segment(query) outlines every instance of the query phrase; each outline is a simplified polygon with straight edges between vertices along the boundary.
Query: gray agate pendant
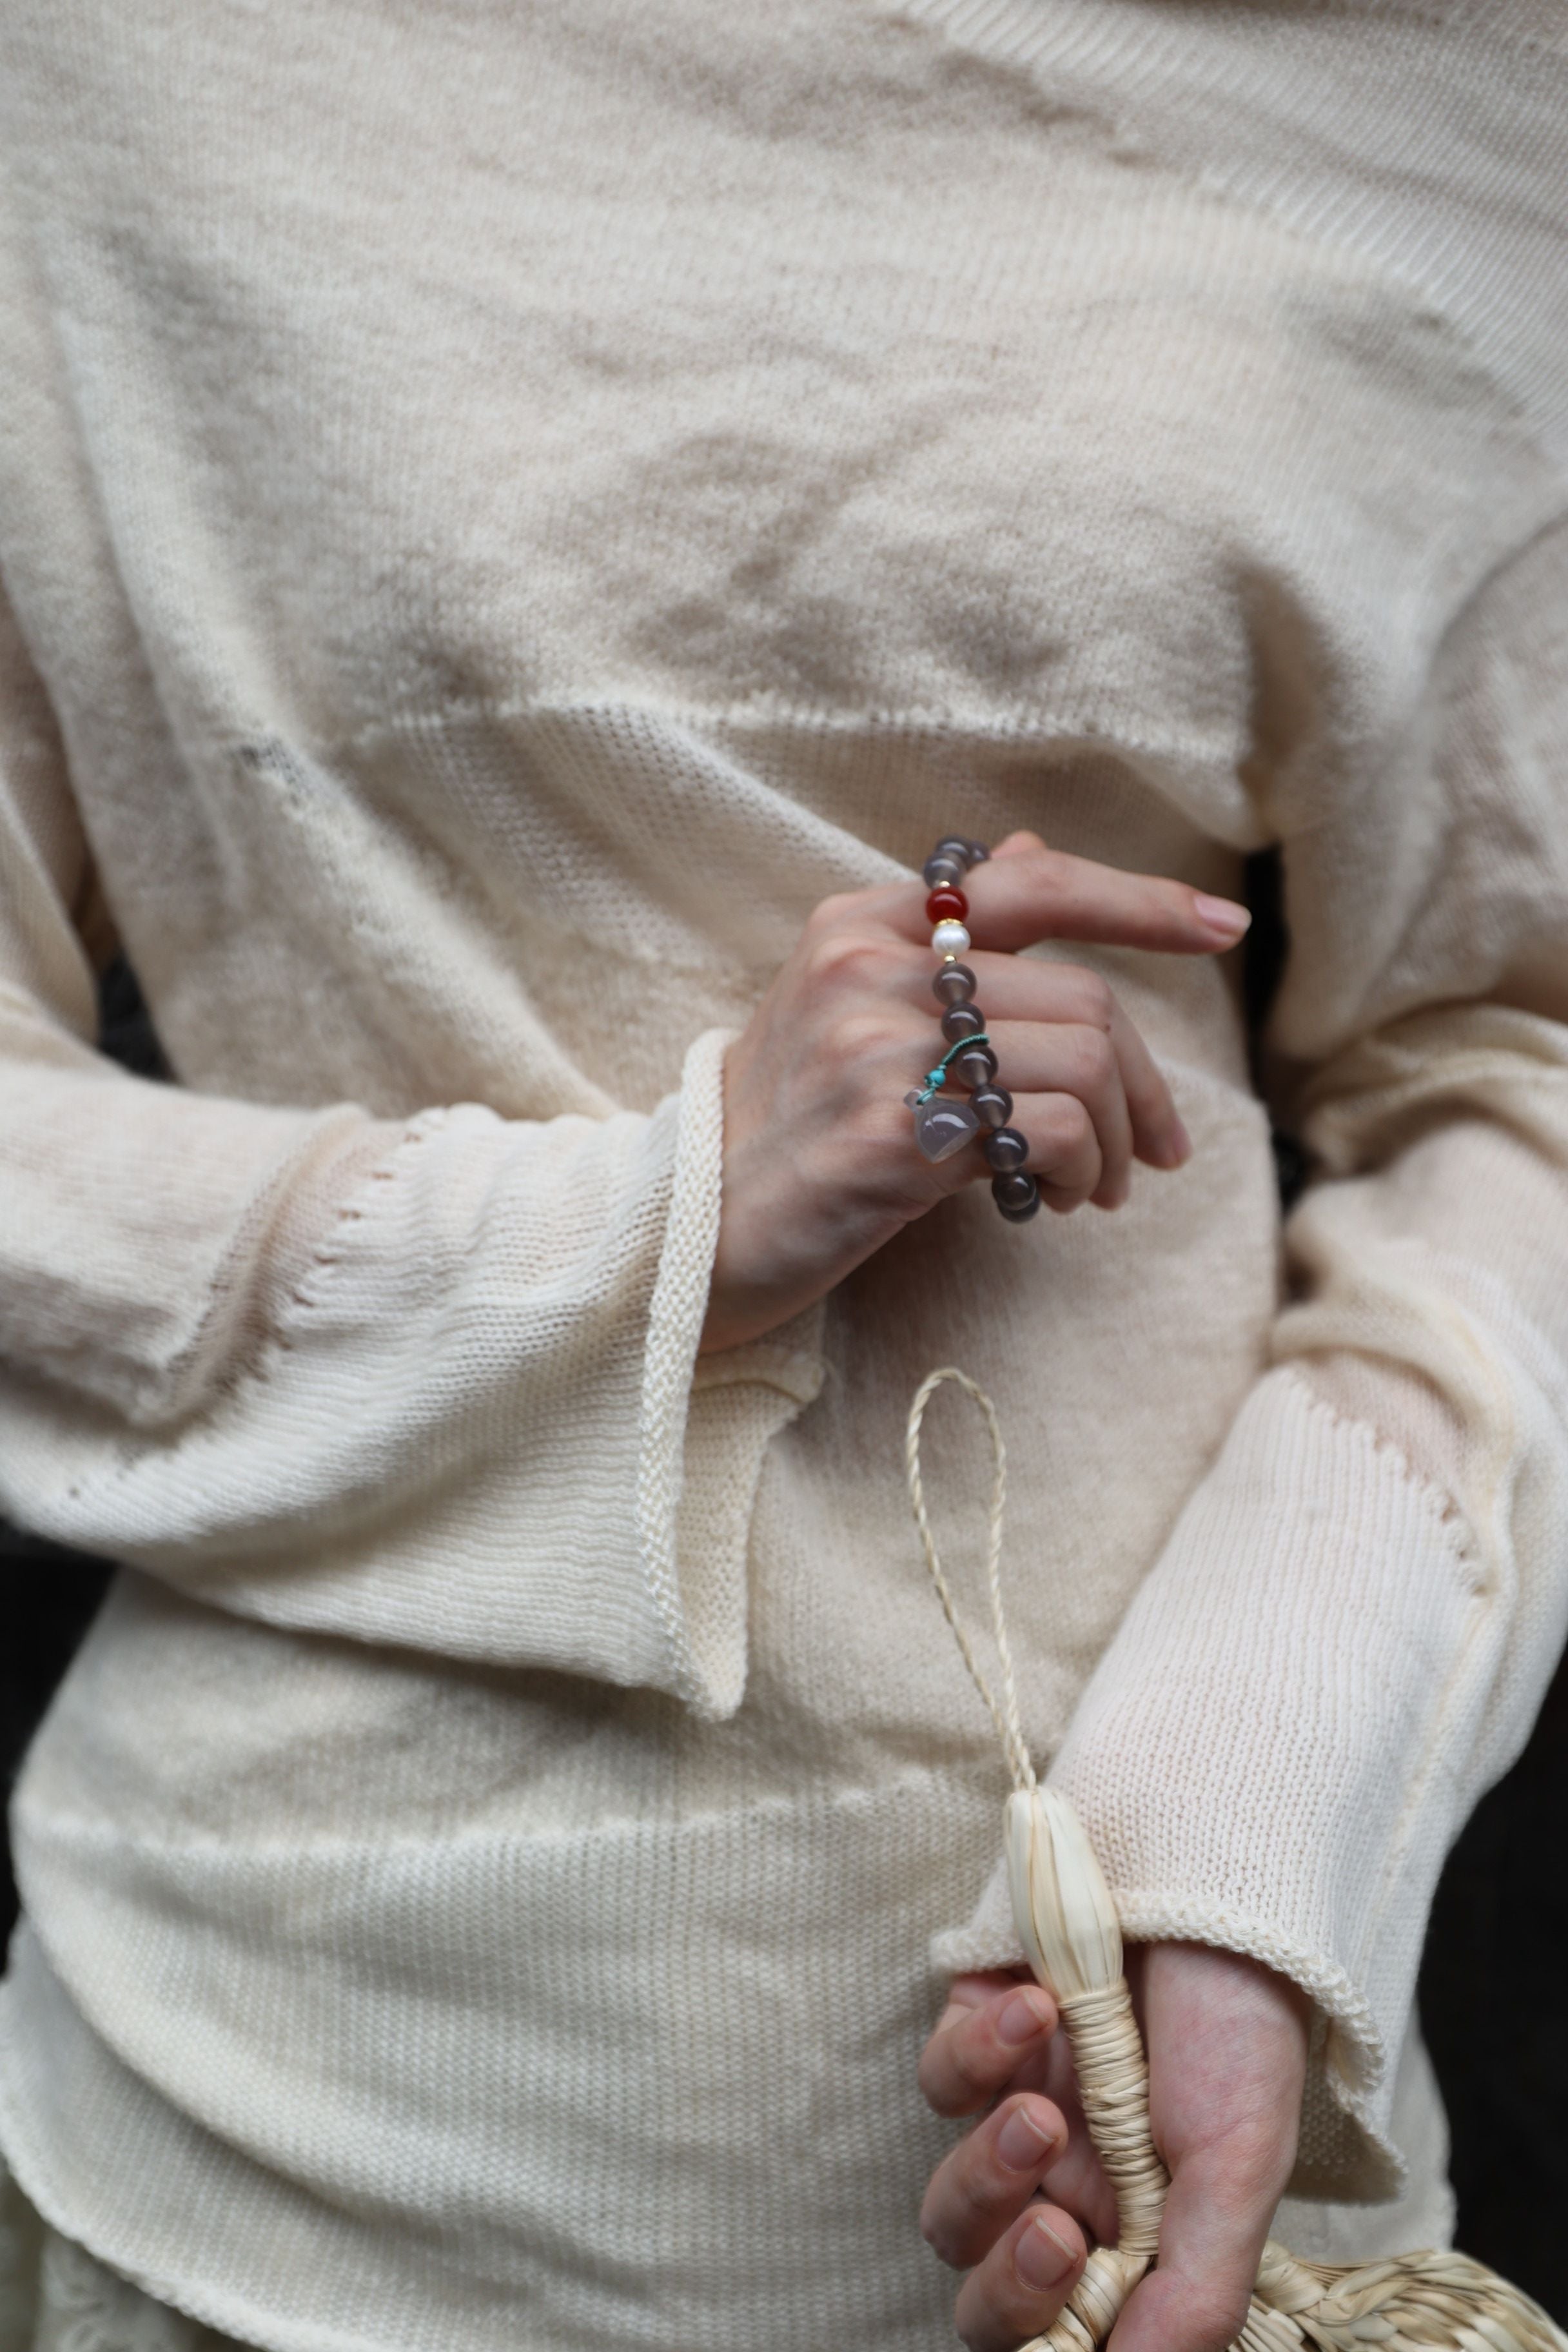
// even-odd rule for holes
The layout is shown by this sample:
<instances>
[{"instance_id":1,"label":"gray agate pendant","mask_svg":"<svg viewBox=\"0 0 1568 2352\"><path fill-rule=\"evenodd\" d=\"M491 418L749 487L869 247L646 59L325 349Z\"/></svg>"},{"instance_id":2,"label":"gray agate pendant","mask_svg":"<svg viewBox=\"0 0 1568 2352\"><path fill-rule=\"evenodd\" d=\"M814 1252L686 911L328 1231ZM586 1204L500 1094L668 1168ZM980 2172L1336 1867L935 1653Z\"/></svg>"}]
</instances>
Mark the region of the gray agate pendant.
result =
<instances>
[{"instance_id":1,"label":"gray agate pendant","mask_svg":"<svg viewBox=\"0 0 1568 2352\"><path fill-rule=\"evenodd\" d=\"M934 1094L923 1101L919 1093L910 1091L903 1099L913 1111L916 1144L923 1155L932 1162L942 1161L963 1148L979 1132L981 1121L969 1104L955 1097Z\"/></svg>"}]
</instances>

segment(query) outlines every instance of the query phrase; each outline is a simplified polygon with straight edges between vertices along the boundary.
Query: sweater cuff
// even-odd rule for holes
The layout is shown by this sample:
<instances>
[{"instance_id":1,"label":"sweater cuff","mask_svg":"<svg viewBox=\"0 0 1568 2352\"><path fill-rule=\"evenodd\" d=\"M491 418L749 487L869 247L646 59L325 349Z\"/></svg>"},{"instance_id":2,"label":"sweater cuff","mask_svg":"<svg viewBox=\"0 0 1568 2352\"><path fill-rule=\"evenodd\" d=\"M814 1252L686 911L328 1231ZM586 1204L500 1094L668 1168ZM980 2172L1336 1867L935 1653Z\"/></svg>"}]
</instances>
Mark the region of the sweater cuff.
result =
<instances>
[{"instance_id":1,"label":"sweater cuff","mask_svg":"<svg viewBox=\"0 0 1568 2352\"><path fill-rule=\"evenodd\" d=\"M702 1717L722 1719L738 1706L745 1683L747 1647L747 1559L756 1492L768 1444L818 1393L823 1379L820 1304L751 1345L698 1356L720 1223L723 1126L722 1070L730 1033L713 1030L696 1040L684 1064L669 1216L650 1312L643 1396L638 1501L641 1544L649 1586L669 1648L672 1688Z\"/></svg>"},{"instance_id":2,"label":"sweater cuff","mask_svg":"<svg viewBox=\"0 0 1568 2352\"><path fill-rule=\"evenodd\" d=\"M1302 1986L1318 2010L1293 2195L1380 2200L1398 2193L1405 2169L1390 2131L1394 2066L1411 2006L1427 1908L1460 1810L1456 1771L1470 1745L1473 1664L1489 1603L1462 1522L1370 1426L1340 1417L1289 1370L1260 1381L1088 1685L1053 1771L1091 1834L1130 1939L1198 1941L1248 1954ZM1005 1965L1017 1952L996 1880L968 1928L938 1940L934 1957L948 1968Z\"/></svg>"},{"instance_id":3,"label":"sweater cuff","mask_svg":"<svg viewBox=\"0 0 1568 2352\"><path fill-rule=\"evenodd\" d=\"M679 1087L648 1114L511 1122L476 1104L421 1114L365 1164L363 1139L341 1157L356 1176L288 1279L270 1281L275 1324L246 1369L201 1412L131 1435L58 1408L41 1384L3 1381L9 1483L25 1525L156 1573L214 1605L292 1629L663 1691L710 1717L732 1712L745 1682L747 1547L754 1499L770 1437L817 1391L816 1314L754 1346L699 1360L721 1207L724 1032L713 1030L690 1047Z\"/></svg>"}]
</instances>

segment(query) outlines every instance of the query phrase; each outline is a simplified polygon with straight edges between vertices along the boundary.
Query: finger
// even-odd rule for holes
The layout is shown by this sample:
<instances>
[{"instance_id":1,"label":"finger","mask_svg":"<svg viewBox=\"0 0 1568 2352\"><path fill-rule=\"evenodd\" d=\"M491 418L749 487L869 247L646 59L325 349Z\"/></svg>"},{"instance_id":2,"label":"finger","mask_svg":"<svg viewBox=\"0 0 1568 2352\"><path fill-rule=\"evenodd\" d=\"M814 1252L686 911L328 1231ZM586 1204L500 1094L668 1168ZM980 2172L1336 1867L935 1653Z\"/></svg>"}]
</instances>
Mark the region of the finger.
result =
<instances>
[{"instance_id":1,"label":"finger","mask_svg":"<svg viewBox=\"0 0 1568 2352\"><path fill-rule=\"evenodd\" d=\"M1154 1167L1175 1168L1191 1156L1191 1144L1166 1083L1138 1031L1122 1008L1110 984L1099 973L1078 965L973 950L966 959L977 981L975 1003L987 1023L1016 1022L1079 1024L1102 1032L1114 1050L1131 1129L1133 1156ZM897 976L901 992L923 1011L938 1012L930 988L930 966L921 959L900 965ZM1005 1064L1010 1086L1015 1076L1011 1063Z\"/></svg>"},{"instance_id":2,"label":"finger","mask_svg":"<svg viewBox=\"0 0 1568 2352\"><path fill-rule=\"evenodd\" d=\"M957 2299L954 2316L959 2335L971 2352L1007 2352L1053 2326L1082 2270L1086 2251L1082 2233L1071 2217L1052 2205L1036 2204L1011 2228L966 2279Z\"/></svg>"},{"instance_id":3,"label":"finger","mask_svg":"<svg viewBox=\"0 0 1568 2352\"><path fill-rule=\"evenodd\" d=\"M1139 1032L1114 999L1110 1034L1116 1051L1131 1125L1133 1155L1147 1165L1166 1169L1181 1168L1192 1156L1193 1143L1171 1095L1169 1087Z\"/></svg>"},{"instance_id":4,"label":"finger","mask_svg":"<svg viewBox=\"0 0 1568 2352\"><path fill-rule=\"evenodd\" d=\"M1118 2235L1118 2211L1115 2197L1086 2126L1071 2049L1066 2036L1058 2032L1020 2066L1006 2087L1006 2097L1026 2091L1040 2094L1063 2121L1066 2136L1062 2149L1043 2174L1039 2187L1045 2200L1070 2213L1092 2242L1113 2242Z\"/></svg>"},{"instance_id":5,"label":"finger","mask_svg":"<svg viewBox=\"0 0 1568 2352\"><path fill-rule=\"evenodd\" d=\"M1031 1133L1018 1099L1036 1095L1068 1095L1080 1102L1093 1127L1100 1167L1089 1192L1106 1206L1117 1205L1128 1196L1134 1134L1118 1053L1107 1028L1082 1024L1038 1024L988 1021L987 1030L1016 1102L1012 1123L1027 1136Z\"/></svg>"},{"instance_id":6,"label":"finger","mask_svg":"<svg viewBox=\"0 0 1568 2352\"><path fill-rule=\"evenodd\" d=\"M1091 2241L1114 2244L1119 2235L1119 2214L1115 2195L1089 2138L1079 2104L1066 2096L1058 2102L1067 2135L1061 2154L1042 2174L1038 2187L1044 2198L1074 2216Z\"/></svg>"},{"instance_id":7,"label":"finger","mask_svg":"<svg viewBox=\"0 0 1568 2352\"><path fill-rule=\"evenodd\" d=\"M927 2102L940 2115L955 2117L975 2113L1007 2086L1023 2065L1039 2057L1057 2024L1057 2011L1048 1995L1038 1985L1016 1983L973 2006L952 2002L925 2046L919 2067L919 2084Z\"/></svg>"},{"instance_id":8,"label":"finger","mask_svg":"<svg viewBox=\"0 0 1568 2352\"><path fill-rule=\"evenodd\" d=\"M1284 2179L1255 2160L1249 2152L1222 2141L1194 2152L1174 2171L1162 2224L1158 2266L1132 2295L1110 2340L1110 2352L1225 2352L1238 2336L1246 2318L1259 2257Z\"/></svg>"},{"instance_id":9,"label":"finger","mask_svg":"<svg viewBox=\"0 0 1568 2352\"><path fill-rule=\"evenodd\" d=\"M1014 1990L1020 1983L1030 1982L1027 1972L1016 1967L983 1971L971 1971L955 1976L949 1984L942 2021L955 2009L981 2008L998 1993Z\"/></svg>"},{"instance_id":10,"label":"finger","mask_svg":"<svg viewBox=\"0 0 1568 2352\"><path fill-rule=\"evenodd\" d=\"M963 887L970 911L964 921L975 947L1010 951L1051 940L1073 940L1178 953L1213 953L1234 946L1251 922L1247 908L1164 877L1131 873L1042 846L988 860L970 872ZM906 887L888 906L889 916L908 938L929 939L924 890Z\"/></svg>"},{"instance_id":11,"label":"finger","mask_svg":"<svg viewBox=\"0 0 1568 2352\"><path fill-rule=\"evenodd\" d=\"M1060 2153L1049 2164L1039 2184L1046 2200L1068 2211L1092 2241L1114 2242L1119 2228L1115 2198L1085 2126L1070 2046L1060 2032L1050 2035L1026 2058L1006 2085L1005 2097L1026 2092L1039 2093L1063 2121L1066 2137ZM1017 1974L993 1973L956 1979L952 1988L952 2006L979 2006L1002 1989L1011 1990Z\"/></svg>"},{"instance_id":12,"label":"finger","mask_svg":"<svg viewBox=\"0 0 1568 2352\"><path fill-rule=\"evenodd\" d=\"M920 2213L922 2232L941 2259L955 2268L968 2268L980 2262L1029 2201L1045 2174L1064 2152L1068 2127L1058 2108L1037 2095L1025 2094L1005 2102L979 2124L947 2156L932 2176Z\"/></svg>"},{"instance_id":13,"label":"finger","mask_svg":"<svg viewBox=\"0 0 1568 2352\"><path fill-rule=\"evenodd\" d=\"M1025 1168L1037 1177L1043 1202L1059 1213L1068 1213L1093 1197L1100 1185L1104 1164L1093 1120L1079 1097L1063 1093L1016 1096L1009 1125L1023 1135L1029 1148ZM970 1178L990 1173L986 1162L976 1154L966 1157L965 1166Z\"/></svg>"}]
</instances>

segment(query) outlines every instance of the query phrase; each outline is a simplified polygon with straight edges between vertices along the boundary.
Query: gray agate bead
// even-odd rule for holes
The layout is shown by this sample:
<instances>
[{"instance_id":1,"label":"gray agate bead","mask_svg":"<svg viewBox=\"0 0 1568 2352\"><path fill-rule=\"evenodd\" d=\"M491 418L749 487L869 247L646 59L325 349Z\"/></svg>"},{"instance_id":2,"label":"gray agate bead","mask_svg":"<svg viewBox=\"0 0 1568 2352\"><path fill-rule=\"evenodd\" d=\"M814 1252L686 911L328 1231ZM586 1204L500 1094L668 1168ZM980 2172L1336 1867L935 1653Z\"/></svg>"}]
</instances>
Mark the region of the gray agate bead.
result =
<instances>
[{"instance_id":1,"label":"gray agate bead","mask_svg":"<svg viewBox=\"0 0 1568 2352\"><path fill-rule=\"evenodd\" d=\"M985 1157L992 1169L999 1174L1008 1174L1022 1168L1027 1156L1028 1145L1023 1135L1015 1129L1004 1126L986 1135L984 1146Z\"/></svg>"},{"instance_id":2,"label":"gray agate bead","mask_svg":"<svg viewBox=\"0 0 1568 2352\"><path fill-rule=\"evenodd\" d=\"M973 858L973 845L963 837L950 835L939 841L932 853L933 856L948 856L959 858L967 869Z\"/></svg>"},{"instance_id":3,"label":"gray agate bead","mask_svg":"<svg viewBox=\"0 0 1568 2352\"><path fill-rule=\"evenodd\" d=\"M1013 1111L1013 1099L1006 1088L998 1084L986 1084L975 1089L971 1098L971 1107L974 1109L985 1128L995 1129L1005 1127Z\"/></svg>"},{"instance_id":4,"label":"gray agate bead","mask_svg":"<svg viewBox=\"0 0 1568 2352\"><path fill-rule=\"evenodd\" d=\"M941 1026L943 1036L951 1045L978 1034L984 1029L984 1019L978 1007L969 1003L958 1003L949 1006L942 1016Z\"/></svg>"},{"instance_id":5,"label":"gray agate bead","mask_svg":"<svg viewBox=\"0 0 1568 2352\"><path fill-rule=\"evenodd\" d=\"M1038 1189L1034 1178L1021 1171L994 1176L992 1184L993 1197L1001 1214L1010 1222L1024 1222L1034 1215L1040 1206Z\"/></svg>"},{"instance_id":6,"label":"gray agate bead","mask_svg":"<svg viewBox=\"0 0 1568 2352\"><path fill-rule=\"evenodd\" d=\"M973 1090L995 1077L997 1067L996 1056L988 1045L973 1045L958 1055L949 1066L962 1083Z\"/></svg>"},{"instance_id":7,"label":"gray agate bead","mask_svg":"<svg viewBox=\"0 0 1568 2352\"><path fill-rule=\"evenodd\" d=\"M966 965L955 961L943 963L934 976L931 983L933 994L944 1004L950 1005L967 1001L973 997L977 984L973 971Z\"/></svg>"},{"instance_id":8,"label":"gray agate bead","mask_svg":"<svg viewBox=\"0 0 1568 2352\"><path fill-rule=\"evenodd\" d=\"M967 875L967 866L961 858L952 854L934 853L927 860L922 870L923 879L929 890L942 886L960 887Z\"/></svg>"}]
</instances>

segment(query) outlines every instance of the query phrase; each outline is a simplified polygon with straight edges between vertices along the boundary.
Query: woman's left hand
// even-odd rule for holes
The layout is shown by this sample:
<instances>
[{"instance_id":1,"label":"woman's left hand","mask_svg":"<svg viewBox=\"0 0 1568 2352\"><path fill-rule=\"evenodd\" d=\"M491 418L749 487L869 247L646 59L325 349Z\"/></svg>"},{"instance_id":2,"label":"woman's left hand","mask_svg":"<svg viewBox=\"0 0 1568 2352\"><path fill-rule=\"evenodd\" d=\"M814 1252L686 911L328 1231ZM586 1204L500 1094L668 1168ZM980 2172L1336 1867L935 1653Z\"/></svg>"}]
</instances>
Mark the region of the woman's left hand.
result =
<instances>
[{"instance_id":1,"label":"woman's left hand","mask_svg":"<svg viewBox=\"0 0 1568 2352\"><path fill-rule=\"evenodd\" d=\"M1110 2352L1223 2352L1240 2332L1264 2241L1293 2165L1307 2053L1309 2005L1297 1988L1249 1958L1194 1945L1163 1944L1129 1948L1128 1971L1149 2052L1152 2136L1172 2177L1156 2268L1138 2285L1110 2340ZM1089 2144L1074 2087L1070 2051L1048 1997L1027 1978L1010 1972L959 1978L921 2060L921 2088L939 2115L982 2118L935 2171L922 2208L921 2228L940 2256L968 2274L956 2300L957 2330L971 2352L1008 2352L1051 2326L1080 2273L1087 2244L1116 2238L1115 2201Z\"/></svg>"}]
</instances>

